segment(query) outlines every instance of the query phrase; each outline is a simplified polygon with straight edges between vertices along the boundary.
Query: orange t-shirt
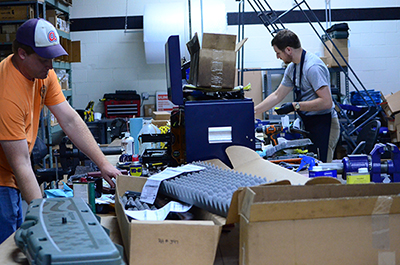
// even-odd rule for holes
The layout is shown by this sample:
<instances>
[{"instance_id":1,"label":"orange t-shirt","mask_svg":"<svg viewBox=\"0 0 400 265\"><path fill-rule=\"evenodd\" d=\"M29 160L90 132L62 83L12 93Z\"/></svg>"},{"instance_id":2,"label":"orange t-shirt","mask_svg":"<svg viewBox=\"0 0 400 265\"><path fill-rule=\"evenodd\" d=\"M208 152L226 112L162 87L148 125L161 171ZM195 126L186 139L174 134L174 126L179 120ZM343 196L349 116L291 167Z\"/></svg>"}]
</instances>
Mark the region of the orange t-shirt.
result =
<instances>
[{"instance_id":1,"label":"orange t-shirt","mask_svg":"<svg viewBox=\"0 0 400 265\"><path fill-rule=\"evenodd\" d=\"M26 139L28 143L29 152L32 151L37 135L39 123L40 113L44 105L54 105L64 102L65 98L63 94L54 70L50 70L47 79L36 79L33 81L26 79L14 66L11 60L12 54L0 63L0 140L21 140ZM0 144L0 186L4 186L18 188L15 177L5 155L5 154Z\"/></svg>"}]
</instances>

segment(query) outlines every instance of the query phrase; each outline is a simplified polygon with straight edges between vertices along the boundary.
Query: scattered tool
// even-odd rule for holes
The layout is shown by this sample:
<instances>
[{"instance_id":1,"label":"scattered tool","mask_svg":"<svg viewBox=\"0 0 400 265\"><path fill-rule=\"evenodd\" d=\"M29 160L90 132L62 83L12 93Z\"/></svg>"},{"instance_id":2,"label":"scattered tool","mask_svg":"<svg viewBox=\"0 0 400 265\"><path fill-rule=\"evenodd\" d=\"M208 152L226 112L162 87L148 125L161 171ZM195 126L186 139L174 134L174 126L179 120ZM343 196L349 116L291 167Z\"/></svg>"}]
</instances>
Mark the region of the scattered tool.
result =
<instances>
[{"instance_id":1,"label":"scattered tool","mask_svg":"<svg viewBox=\"0 0 400 265\"><path fill-rule=\"evenodd\" d=\"M94 105L94 101L90 101L86 107L84 113L84 120L87 122L93 122L94 120L94 109L93 111Z\"/></svg>"},{"instance_id":2,"label":"scattered tool","mask_svg":"<svg viewBox=\"0 0 400 265\"><path fill-rule=\"evenodd\" d=\"M382 173L389 174L392 182L400 182L400 152L397 146L391 143L383 144L378 142L374 147L369 155L350 155L342 160L343 164L343 176L345 177L348 172L358 172L358 168L367 168L370 173L372 182L379 183L383 181ZM381 161L381 155L385 152L389 152L391 155L391 160Z\"/></svg>"},{"instance_id":3,"label":"scattered tool","mask_svg":"<svg viewBox=\"0 0 400 265\"><path fill-rule=\"evenodd\" d=\"M299 134L306 135L309 133L300 129L294 128L293 126L271 125L263 125L256 128L256 133L263 133L268 139L271 145L267 146L263 151L263 155L265 158L274 156L278 152L286 149L303 148L307 146L312 144L311 140L308 138L289 140L282 137L288 134Z\"/></svg>"},{"instance_id":4,"label":"scattered tool","mask_svg":"<svg viewBox=\"0 0 400 265\"><path fill-rule=\"evenodd\" d=\"M278 145L278 143L277 139L280 134L284 132L284 130L283 126L279 125L264 125L256 128L256 132L261 133L261 132L265 134L268 138L269 142L274 146Z\"/></svg>"}]
</instances>

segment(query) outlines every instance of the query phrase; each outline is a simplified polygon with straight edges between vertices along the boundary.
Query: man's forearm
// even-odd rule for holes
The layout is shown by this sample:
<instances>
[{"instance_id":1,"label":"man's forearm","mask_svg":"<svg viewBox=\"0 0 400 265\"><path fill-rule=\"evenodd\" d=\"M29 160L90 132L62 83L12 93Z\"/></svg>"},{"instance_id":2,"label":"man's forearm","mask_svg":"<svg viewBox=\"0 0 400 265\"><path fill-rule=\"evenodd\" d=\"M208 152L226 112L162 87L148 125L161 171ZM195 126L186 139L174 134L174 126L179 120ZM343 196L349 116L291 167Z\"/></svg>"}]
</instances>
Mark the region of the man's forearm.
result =
<instances>
[{"instance_id":1,"label":"man's forearm","mask_svg":"<svg viewBox=\"0 0 400 265\"><path fill-rule=\"evenodd\" d=\"M25 168L27 169L23 170L18 170L15 174L17 181L17 183L23 199L29 204L33 199L38 199L43 198L43 196L38 184L36 177L32 169Z\"/></svg>"}]
</instances>

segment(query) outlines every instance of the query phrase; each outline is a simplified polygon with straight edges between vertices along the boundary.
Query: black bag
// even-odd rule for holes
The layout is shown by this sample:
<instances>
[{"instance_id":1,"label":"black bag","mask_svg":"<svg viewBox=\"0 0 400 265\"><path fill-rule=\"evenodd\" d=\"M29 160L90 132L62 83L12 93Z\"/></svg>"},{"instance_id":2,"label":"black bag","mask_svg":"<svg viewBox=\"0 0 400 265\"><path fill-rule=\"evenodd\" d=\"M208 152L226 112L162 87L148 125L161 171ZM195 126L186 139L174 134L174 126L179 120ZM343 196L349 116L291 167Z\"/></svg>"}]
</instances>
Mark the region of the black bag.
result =
<instances>
[{"instance_id":1,"label":"black bag","mask_svg":"<svg viewBox=\"0 0 400 265\"><path fill-rule=\"evenodd\" d=\"M346 23L337 23L339 24L335 24L325 31L328 33L336 31L348 31L349 29L348 24Z\"/></svg>"}]
</instances>

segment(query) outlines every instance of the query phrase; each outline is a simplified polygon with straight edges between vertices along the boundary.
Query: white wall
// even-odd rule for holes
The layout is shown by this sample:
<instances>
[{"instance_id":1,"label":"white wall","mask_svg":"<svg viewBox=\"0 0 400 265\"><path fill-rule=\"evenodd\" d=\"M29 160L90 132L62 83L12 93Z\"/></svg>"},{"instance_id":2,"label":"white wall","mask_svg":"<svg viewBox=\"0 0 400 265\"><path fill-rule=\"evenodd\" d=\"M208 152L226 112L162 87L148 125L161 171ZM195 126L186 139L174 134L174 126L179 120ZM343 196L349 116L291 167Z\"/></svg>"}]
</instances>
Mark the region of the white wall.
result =
<instances>
[{"instance_id":1,"label":"white wall","mask_svg":"<svg viewBox=\"0 0 400 265\"><path fill-rule=\"evenodd\" d=\"M160 90L166 90L165 69L164 65L147 65L145 57L143 39L143 31L124 33L124 30L72 32L71 36L73 40L81 40L82 58L82 63L76 63L72 65L73 97L73 105L77 108L84 108L88 101L101 99L104 93L111 93L117 90L135 90L140 94L147 91L151 96ZM400 21L362 21L360 22L348 22L350 28L349 45L349 63L366 88L380 90L385 94L399 90L400 64ZM167 0L128 0L128 9L126 9L126 0L75 0L71 9L71 18L105 17L142 15L146 3L164 2ZM263 25L247 25L245 29L245 37L250 38L245 45L245 68L251 68L255 67L270 68L281 67L281 61L276 59L275 55L270 45L271 36ZM321 43L312 30L309 24L287 24L286 27L296 32L302 41L302 45L306 50L322 55L323 51ZM331 0L331 9L342 8L355 8L400 6L400 0L388 0L384 1L368 0ZM287 10L292 6L293 0L272 0L267 2L276 10ZM231 0L225 0L226 12L238 12L238 2ZM307 3L314 9L325 9L325 0L308 0ZM237 34L238 30L237 26L229 26L226 33ZM199 0L192 0L192 6L199 5ZM154 103L153 96L145 104ZM246 4L245 11L251 11L251 7ZM102 106L98 103L96 107Z\"/></svg>"}]
</instances>

